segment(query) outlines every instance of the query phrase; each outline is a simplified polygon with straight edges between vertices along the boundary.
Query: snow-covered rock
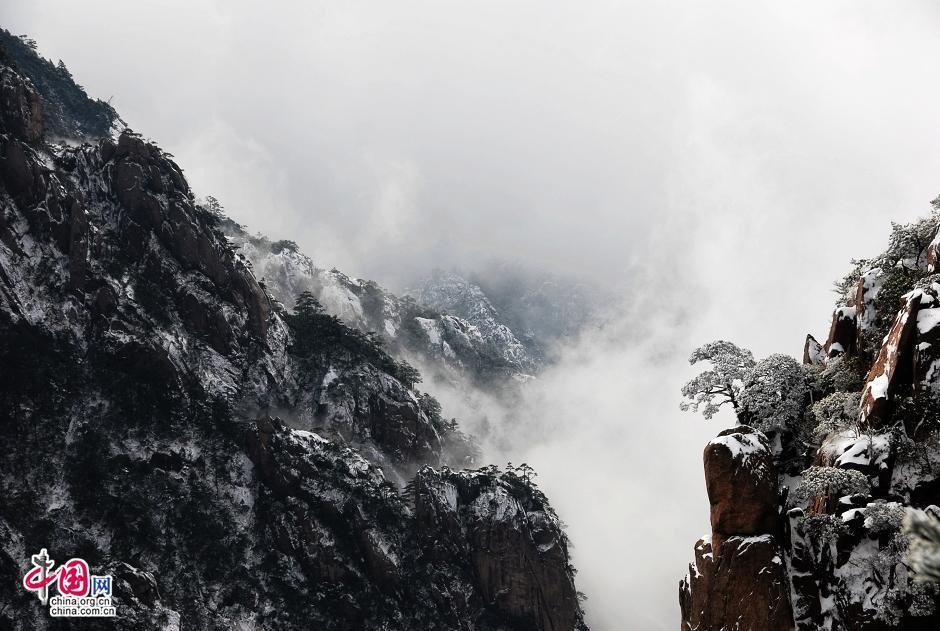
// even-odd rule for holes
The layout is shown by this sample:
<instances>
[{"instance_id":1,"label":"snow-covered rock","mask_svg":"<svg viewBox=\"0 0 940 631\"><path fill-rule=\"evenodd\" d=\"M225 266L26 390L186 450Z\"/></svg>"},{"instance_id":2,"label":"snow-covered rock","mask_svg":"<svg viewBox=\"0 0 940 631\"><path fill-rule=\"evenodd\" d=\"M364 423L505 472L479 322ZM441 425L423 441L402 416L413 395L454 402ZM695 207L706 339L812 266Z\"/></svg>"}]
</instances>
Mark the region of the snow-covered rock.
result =
<instances>
[{"instance_id":1,"label":"snow-covered rock","mask_svg":"<svg viewBox=\"0 0 940 631\"><path fill-rule=\"evenodd\" d=\"M743 535L770 534L776 530L779 519L777 505L777 479L772 455L766 436L746 426L739 427L722 432L705 447L704 461L707 490L711 507L711 524L714 537L719 538L732 535Z\"/></svg>"},{"instance_id":2,"label":"snow-covered rock","mask_svg":"<svg viewBox=\"0 0 940 631\"><path fill-rule=\"evenodd\" d=\"M435 271L422 285L410 292L419 303L463 319L475 327L486 344L498 352L503 360L509 365L518 367L520 372L530 372L534 370L536 363L511 328L503 322L499 313L479 286L452 272Z\"/></svg>"},{"instance_id":3,"label":"snow-covered rock","mask_svg":"<svg viewBox=\"0 0 940 631\"><path fill-rule=\"evenodd\" d=\"M679 586L683 629L781 629L845 631L917 630L940 628L940 585L917 575L916 555L908 559L910 540L902 525L906 518L940 503L940 458L937 454L940 354L940 280L924 262L925 235L935 232L937 214L909 225L894 225L888 252L859 266L841 284L847 294L835 312L825 346L806 336L802 372L808 389L789 403L794 407L788 431L773 433L772 443L756 438L743 426L724 432L706 446L706 478L714 532L698 542L689 575ZM767 425L781 410L772 404L746 418L750 424ZM926 257L936 266L936 238ZM752 526L762 520L762 532Z\"/></svg>"},{"instance_id":4,"label":"snow-covered rock","mask_svg":"<svg viewBox=\"0 0 940 631\"><path fill-rule=\"evenodd\" d=\"M547 617L524 608L541 594L554 598L539 581L548 576L574 586L566 548L556 545L537 571L512 573L514 594L527 594L520 609L501 601L465 560L480 547L461 549L461 555L441 555L435 542L452 540L429 530L417 537L415 512L397 484L423 465L465 465L473 447L453 423L443 421L436 401L412 389L414 377L368 337L322 314L293 315L272 297L219 229L220 218L197 204L179 167L157 146L130 132L76 146L52 145L36 132L34 86L0 59L0 372L0 432L5 444L0 461L0 627L21 630L60 628L33 596L20 587L28 556L46 547L58 558L85 557L95 571L113 574L118 628L155 629L477 629L483 631L544 628L548 619L582 624L578 599L564 601ZM500 506L477 506L476 518L500 531L508 514ZM512 489L511 498L530 513L525 493ZM552 536L564 537L555 521Z\"/></svg>"},{"instance_id":5,"label":"snow-covered rock","mask_svg":"<svg viewBox=\"0 0 940 631\"><path fill-rule=\"evenodd\" d=\"M695 547L695 560L689 567L689 573L680 584L681 631L692 631L736 629L743 631L788 631L794 628L789 599L789 588L780 546L774 535L736 536L720 539L717 548L708 536L698 541Z\"/></svg>"},{"instance_id":6,"label":"snow-covered rock","mask_svg":"<svg viewBox=\"0 0 940 631\"><path fill-rule=\"evenodd\" d=\"M539 629L582 629L576 590L570 574L562 569L567 553L568 543L557 517L531 482L511 471L500 474L492 469L473 472L457 472L425 468L414 478L415 512L420 537L433 536L442 546L441 555L463 557L479 579L486 599L505 615Z\"/></svg>"},{"instance_id":7,"label":"snow-covered rock","mask_svg":"<svg viewBox=\"0 0 940 631\"><path fill-rule=\"evenodd\" d=\"M291 242L271 241L265 237L249 235L244 228L226 219L222 226L230 242L251 266L266 288L280 302L290 310L300 292L309 291L327 311L350 326L365 332L376 332L394 356L434 367L452 380L466 378L473 380L509 382L512 378L527 375L538 368L509 328L486 318L471 318L444 308L433 302L424 303L421 297L397 296L374 282L350 277L338 271L319 268ZM488 304L485 296L477 294L485 312Z\"/></svg>"}]
</instances>

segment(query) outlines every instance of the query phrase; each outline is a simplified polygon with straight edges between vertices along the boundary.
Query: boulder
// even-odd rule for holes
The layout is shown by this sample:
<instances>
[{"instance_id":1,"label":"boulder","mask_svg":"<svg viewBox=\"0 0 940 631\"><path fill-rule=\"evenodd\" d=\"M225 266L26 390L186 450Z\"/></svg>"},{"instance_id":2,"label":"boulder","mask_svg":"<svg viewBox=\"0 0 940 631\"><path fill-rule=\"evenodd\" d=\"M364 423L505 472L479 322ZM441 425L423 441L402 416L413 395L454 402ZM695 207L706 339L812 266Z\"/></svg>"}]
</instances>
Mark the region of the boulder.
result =
<instances>
[{"instance_id":1,"label":"boulder","mask_svg":"<svg viewBox=\"0 0 940 631\"><path fill-rule=\"evenodd\" d=\"M706 482L711 508L712 537L704 537L696 545L695 558L688 575L680 584L681 629L689 631L716 631L726 629L745 631L764 631L789 630L793 627L787 576L778 540L781 527L778 505L777 480L772 453L765 435L746 426L739 426L722 432L706 446L704 455Z\"/></svg>"},{"instance_id":2,"label":"boulder","mask_svg":"<svg viewBox=\"0 0 940 631\"><path fill-rule=\"evenodd\" d=\"M764 435L746 426L740 426L722 432L705 447L704 460L706 483L711 509L711 526L716 542L727 536L768 534L776 532L779 526L777 480L772 454Z\"/></svg>"}]
</instances>

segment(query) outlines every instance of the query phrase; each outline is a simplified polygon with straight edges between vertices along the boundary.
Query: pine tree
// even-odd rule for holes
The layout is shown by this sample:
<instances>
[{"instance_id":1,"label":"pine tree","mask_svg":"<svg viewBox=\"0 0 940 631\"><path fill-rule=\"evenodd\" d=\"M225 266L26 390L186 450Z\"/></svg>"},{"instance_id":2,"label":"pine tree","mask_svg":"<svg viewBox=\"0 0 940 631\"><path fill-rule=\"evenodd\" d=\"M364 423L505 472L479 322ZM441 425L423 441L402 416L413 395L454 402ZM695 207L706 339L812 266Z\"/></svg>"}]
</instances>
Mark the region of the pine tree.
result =
<instances>
[{"instance_id":1,"label":"pine tree","mask_svg":"<svg viewBox=\"0 0 940 631\"><path fill-rule=\"evenodd\" d=\"M755 363L752 352L739 347L731 342L720 340L705 345L695 350L689 358L689 364L694 365L701 362L710 362L712 368L701 373L682 387L681 394L689 400L681 403L679 408L685 411L701 412L706 419L712 418L725 403L730 403L736 415L741 407L738 399L747 373L754 367Z\"/></svg>"},{"instance_id":2,"label":"pine tree","mask_svg":"<svg viewBox=\"0 0 940 631\"><path fill-rule=\"evenodd\" d=\"M908 556L919 580L940 582L940 520L921 511L909 510L905 520L905 531L911 540Z\"/></svg>"}]
</instances>

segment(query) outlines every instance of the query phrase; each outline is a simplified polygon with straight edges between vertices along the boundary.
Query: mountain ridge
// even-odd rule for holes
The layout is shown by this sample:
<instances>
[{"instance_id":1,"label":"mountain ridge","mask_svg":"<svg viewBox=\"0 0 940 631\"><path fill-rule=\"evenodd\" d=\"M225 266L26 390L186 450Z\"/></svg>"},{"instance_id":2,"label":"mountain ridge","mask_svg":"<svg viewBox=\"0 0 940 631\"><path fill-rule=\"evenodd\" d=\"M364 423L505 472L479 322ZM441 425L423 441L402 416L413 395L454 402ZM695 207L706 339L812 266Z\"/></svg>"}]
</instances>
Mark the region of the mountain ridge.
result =
<instances>
[{"instance_id":1,"label":"mountain ridge","mask_svg":"<svg viewBox=\"0 0 940 631\"><path fill-rule=\"evenodd\" d=\"M396 363L375 340L325 313L313 302L300 302L292 313L273 299L219 229L220 218L197 204L181 170L166 153L127 129L79 143L52 143L44 136L42 99L31 81L8 63L0 61L0 363L17 368L0 383L0 432L11 447L0 454L0 534L0 624L11 629L84 628L182 629L187 628L460 629L491 630L585 628L561 522L524 471L491 467L463 472L473 449L455 424L443 421L434 400L413 389L418 374ZM94 571L113 575L118 618L78 621L50 618L36 598L18 587L30 555L41 548L86 559ZM56 80L76 88L70 76L58 74Z\"/></svg>"}]
</instances>

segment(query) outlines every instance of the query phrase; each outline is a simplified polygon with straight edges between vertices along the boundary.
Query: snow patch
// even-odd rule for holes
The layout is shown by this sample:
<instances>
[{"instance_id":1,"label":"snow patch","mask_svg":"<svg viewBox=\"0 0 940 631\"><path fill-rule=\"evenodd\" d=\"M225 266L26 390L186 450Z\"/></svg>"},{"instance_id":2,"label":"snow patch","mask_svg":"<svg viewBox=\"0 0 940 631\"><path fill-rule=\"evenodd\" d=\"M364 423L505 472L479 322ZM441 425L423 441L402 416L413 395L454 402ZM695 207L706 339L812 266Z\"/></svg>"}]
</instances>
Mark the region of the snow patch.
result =
<instances>
[{"instance_id":1,"label":"snow patch","mask_svg":"<svg viewBox=\"0 0 940 631\"><path fill-rule=\"evenodd\" d=\"M768 450L761 440L759 435L755 434L737 433L733 433L723 436L719 436L711 440L709 444L716 445L723 445L731 452L732 456L735 460L740 459L746 461L752 456L756 454L767 454Z\"/></svg>"},{"instance_id":2,"label":"snow patch","mask_svg":"<svg viewBox=\"0 0 940 631\"><path fill-rule=\"evenodd\" d=\"M871 380L868 385L869 392L873 400L882 399L887 399L887 391L889 383L889 380L886 374L882 374Z\"/></svg>"},{"instance_id":3,"label":"snow patch","mask_svg":"<svg viewBox=\"0 0 940 631\"><path fill-rule=\"evenodd\" d=\"M442 340L441 337L441 333L438 322L436 320L419 317L415 317L415 321L419 324L429 339L430 344L435 347L440 346Z\"/></svg>"},{"instance_id":4,"label":"snow patch","mask_svg":"<svg viewBox=\"0 0 940 631\"><path fill-rule=\"evenodd\" d=\"M919 334L925 334L931 331L940 324L940 308L931 308L920 310L917 315L917 326Z\"/></svg>"},{"instance_id":5,"label":"snow patch","mask_svg":"<svg viewBox=\"0 0 940 631\"><path fill-rule=\"evenodd\" d=\"M331 364L328 370L326 374L325 374L321 383L321 388L326 389L334 382L340 377Z\"/></svg>"}]
</instances>

